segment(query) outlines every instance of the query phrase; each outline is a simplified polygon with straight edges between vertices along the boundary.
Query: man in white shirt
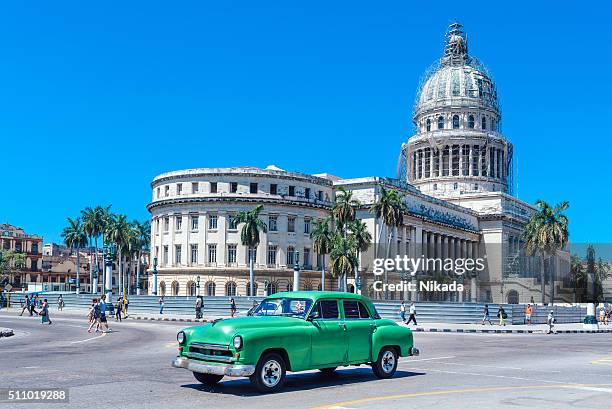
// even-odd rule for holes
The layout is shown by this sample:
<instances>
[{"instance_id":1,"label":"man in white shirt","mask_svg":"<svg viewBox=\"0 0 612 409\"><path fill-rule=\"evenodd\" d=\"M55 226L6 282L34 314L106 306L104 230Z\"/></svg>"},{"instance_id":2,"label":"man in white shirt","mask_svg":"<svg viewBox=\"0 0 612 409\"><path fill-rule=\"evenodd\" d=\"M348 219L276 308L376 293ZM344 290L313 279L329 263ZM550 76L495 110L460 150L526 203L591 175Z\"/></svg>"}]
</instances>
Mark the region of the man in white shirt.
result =
<instances>
[{"instance_id":1,"label":"man in white shirt","mask_svg":"<svg viewBox=\"0 0 612 409\"><path fill-rule=\"evenodd\" d=\"M417 325L416 316L416 307L414 302L412 302L409 309L409 318L407 322L407 324L410 324L411 321L413 321L415 326Z\"/></svg>"}]
</instances>

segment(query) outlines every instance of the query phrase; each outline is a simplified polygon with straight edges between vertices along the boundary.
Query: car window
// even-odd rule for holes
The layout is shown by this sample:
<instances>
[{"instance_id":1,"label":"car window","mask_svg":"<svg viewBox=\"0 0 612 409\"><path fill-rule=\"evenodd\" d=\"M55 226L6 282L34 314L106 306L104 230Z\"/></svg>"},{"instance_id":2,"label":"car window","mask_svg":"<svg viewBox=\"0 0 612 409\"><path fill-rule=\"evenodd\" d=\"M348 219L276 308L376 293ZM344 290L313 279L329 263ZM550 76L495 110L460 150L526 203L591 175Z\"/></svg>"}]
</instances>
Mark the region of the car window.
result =
<instances>
[{"instance_id":1,"label":"car window","mask_svg":"<svg viewBox=\"0 0 612 409\"><path fill-rule=\"evenodd\" d=\"M359 314L360 318L366 319L371 317L370 316L369 313L367 309L363 303L359 302Z\"/></svg>"},{"instance_id":2,"label":"car window","mask_svg":"<svg viewBox=\"0 0 612 409\"><path fill-rule=\"evenodd\" d=\"M339 314L338 305L336 300L322 300L317 303L317 309L319 318L326 319L335 319L339 318Z\"/></svg>"},{"instance_id":3,"label":"car window","mask_svg":"<svg viewBox=\"0 0 612 409\"><path fill-rule=\"evenodd\" d=\"M358 302L356 301L344 300L343 303L344 310L344 314L345 318L350 319L356 319L360 318L359 307Z\"/></svg>"}]
</instances>

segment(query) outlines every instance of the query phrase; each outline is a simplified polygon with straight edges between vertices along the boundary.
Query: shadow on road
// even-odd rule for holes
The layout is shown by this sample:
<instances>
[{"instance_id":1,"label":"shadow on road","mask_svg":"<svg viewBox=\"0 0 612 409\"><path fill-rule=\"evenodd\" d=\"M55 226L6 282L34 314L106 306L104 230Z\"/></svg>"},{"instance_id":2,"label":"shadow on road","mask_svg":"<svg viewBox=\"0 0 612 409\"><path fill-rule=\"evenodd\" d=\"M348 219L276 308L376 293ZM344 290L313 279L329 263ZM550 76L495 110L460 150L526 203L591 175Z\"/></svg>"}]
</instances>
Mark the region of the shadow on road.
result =
<instances>
[{"instance_id":1,"label":"shadow on road","mask_svg":"<svg viewBox=\"0 0 612 409\"><path fill-rule=\"evenodd\" d=\"M288 374L284 387L278 393L285 393L330 387L353 384L378 380L373 374L371 368L353 368L336 371L333 375L328 375L318 372ZM228 379L212 387L198 383L181 385L181 387L197 390L204 392L222 394L229 394L239 396L257 396L261 395L250 383L248 379L244 378L235 379L229 378L223 378ZM398 370L392 379L407 378L426 374L422 372L416 372L402 371Z\"/></svg>"}]
</instances>

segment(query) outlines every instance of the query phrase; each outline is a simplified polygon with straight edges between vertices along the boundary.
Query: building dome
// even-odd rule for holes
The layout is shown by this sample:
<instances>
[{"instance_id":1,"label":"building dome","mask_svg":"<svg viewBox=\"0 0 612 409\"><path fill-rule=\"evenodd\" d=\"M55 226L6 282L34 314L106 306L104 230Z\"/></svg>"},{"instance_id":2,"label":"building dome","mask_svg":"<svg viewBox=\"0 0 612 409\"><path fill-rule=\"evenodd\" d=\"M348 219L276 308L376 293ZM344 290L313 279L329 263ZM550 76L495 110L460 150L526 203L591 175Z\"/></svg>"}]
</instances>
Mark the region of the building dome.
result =
<instances>
[{"instance_id":1,"label":"building dome","mask_svg":"<svg viewBox=\"0 0 612 409\"><path fill-rule=\"evenodd\" d=\"M446 35L446 42L443 57L429 69L424 76L416 96L414 112L414 119L423 114L446 107L458 107L484 109L488 109L499 115L496 86L484 65L476 58L468 55L468 43L467 38L461 30L461 25L456 23L451 25Z\"/></svg>"}]
</instances>

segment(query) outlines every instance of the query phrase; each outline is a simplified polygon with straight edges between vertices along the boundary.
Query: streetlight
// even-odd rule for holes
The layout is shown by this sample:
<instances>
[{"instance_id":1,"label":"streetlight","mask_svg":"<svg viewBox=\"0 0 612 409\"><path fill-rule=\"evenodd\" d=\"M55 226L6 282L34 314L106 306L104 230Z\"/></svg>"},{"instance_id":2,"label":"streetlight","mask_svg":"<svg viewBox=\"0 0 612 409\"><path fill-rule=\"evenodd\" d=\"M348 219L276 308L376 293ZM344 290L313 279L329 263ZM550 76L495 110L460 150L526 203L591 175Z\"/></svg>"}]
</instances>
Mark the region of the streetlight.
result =
<instances>
[{"instance_id":1,"label":"streetlight","mask_svg":"<svg viewBox=\"0 0 612 409\"><path fill-rule=\"evenodd\" d=\"M293 270L294 268L293 285L293 291L299 291L300 275L299 255L299 251L295 251L294 253L295 257L294 261L294 265Z\"/></svg>"},{"instance_id":2,"label":"streetlight","mask_svg":"<svg viewBox=\"0 0 612 409\"><path fill-rule=\"evenodd\" d=\"M200 277L199 274L196 278L197 286L196 284L197 290L197 296L201 295L200 294Z\"/></svg>"},{"instance_id":3,"label":"streetlight","mask_svg":"<svg viewBox=\"0 0 612 409\"><path fill-rule=\"evenodd\" d=\"M104 294L106 294L106 303L112 303L111 296L112 298L112 273L113 263L116 257L116 244L110 243L104 246L105 276Z\"/></svg>"},{"instance_id":4,"label":"streetlight","mask_svg":"<svg viewBox=\"0 0 612 409\"><path fill-rule=\"evenodd\" d=\"M156 266L157 268L157 257L154 257L153 262L153 268L150 270L153 275L154 280L153 283L153 295L157 296L157 274L158 272Z\"/></svg>"}]
</instances>

